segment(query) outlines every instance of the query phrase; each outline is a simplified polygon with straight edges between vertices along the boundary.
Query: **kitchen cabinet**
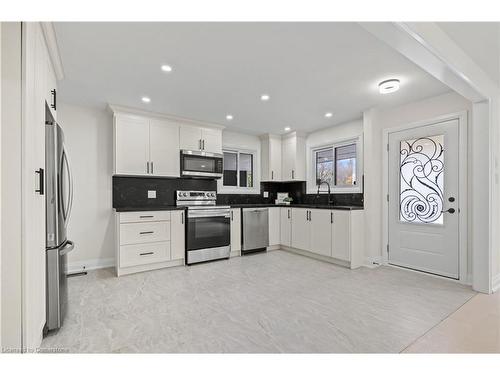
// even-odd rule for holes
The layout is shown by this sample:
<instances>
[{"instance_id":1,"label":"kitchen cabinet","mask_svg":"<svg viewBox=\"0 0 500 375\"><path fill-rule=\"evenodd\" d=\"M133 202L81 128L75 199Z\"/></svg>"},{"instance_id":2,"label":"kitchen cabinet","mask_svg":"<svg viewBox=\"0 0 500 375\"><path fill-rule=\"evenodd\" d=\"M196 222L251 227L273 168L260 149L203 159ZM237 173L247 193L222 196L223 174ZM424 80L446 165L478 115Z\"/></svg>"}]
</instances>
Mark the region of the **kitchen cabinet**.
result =
<instances>
[{"instance_id":1,"label":"kitchen cabinet","mask_svg":"<svg viewBox=\"0 0 500 375\"><path fill-rule=\"evenodd\" d=\"M325 256L332 256L332 232L333 212L329 210L319 209L309 209L309 221L310 241L309 250L314 253Z\"/></svg>"},{"instance_id":2,"label":"kitchen cabinet","mask_svg":"<svg viewBox=\"0 0 500 375\"><path fill-rule=\"evenodd\" d=\"M184 252L185 244L184 240L185 226L184 210L174 210L172 211L117 212L115 216L116 236L116 244L115 269L118 276L139 272L180 265L184 265Z\"/></svg>"},{"instance_id":3,"label":"kitchen cabinet","mask_svg":"<svg viewBox=\"0 0 500 375\"><path fill-rule=\"evenodd\" d=\"M282 146L281 137L276 135L268 134L261 137L261 181L281 181L282 159Z\"/></svg>"},{"instance_id":4,"label":"kitchen cabinet","mask_svg":"<svg viewBox=\"0 0 500 375\"><path fill-rule=\"evenodd\" d=\"M296 133L293 133L286 136L282 139L282 160L281 181L306 181L306 150L305 137L301 136Z\"/></svg>"},{"instance_id":5,"label":"kitchen cabinet","mask_svg":"<svg viewBox=\"0 0 500 375\"><path fill-rule=\"evenodd\" d=\"M350 219L351 213L348 211L332 211L332 226L331 235L332 251L331 255L332 257L346 261L351 261L350 250L350 238L349 234L351 230L350 225Z\"/></svg>"},{"instance_id":6,"label":"kitchen cabinet","mask_svg":"<svg viewBox=\"0 0 500 375\"><path fill-rule=\"evenodd\" d=\"M123 114L115 114L114 124L115 160L115 174L130 175L160 176L167 177L180 177L179 130L179 125L169 121L139 116Z\"/></svg>"},{"instance_id":7,"label":"kitchen cabinet","mask_svg":"<svg viewBox=\"0 0 500 375\"><path fill-rule=\"evenodd\" d=\"M183 260L185 257L185 210L177 210L175 211L171 211L171 260Z\"/></svg>"},{"instance_id":8,"label":"kitchen cabinet","mask_svg":"<svg viewBox=\"0 0 500 375\"><path fill-rule=\"evenodd\" d=\"M269 207L268 211L269 233L269 246L275 246L280 244L280 207Z\"/></svg>"},{"instance_id":9,"label":"kitchen cabinet","mask_svg":"<svg viewBox=\"0 0 500 375\"><path fill-rule=\"evenodd\" d=\"M180 127L179 137L180 149L196 151L203 151L222 154L222 131L219 129L206 128L184 125Z\"/></svg>"},{"instance_id":10,"label":"kitchen cabinet","mask_svg":"<svg viewBox=\"0 0 500 375\"><path fill-rule=\"evenodd\" d=\"M284 246L290 247L291 245L292 222L292 209L288 207L280 207L280 244Z\"/></svg>"},{"instance_id":11,"label":"kitchen cabinet","mask_svg":"<svg viewBox=\"0 0 500 375\"><path fill-rule=\"evenodd\" d=\"M299 208L292 208L292 227L291 246L298 249L305 250L310 250L310 240L311 232L309 222L309 209Z\"/></svg>"},{"instance_id":12,"label":"kitchen cabinet","mask_svg":"<svg viewBox=\"0 0 500 375\"><path fill-rule=\"evenodd\" d=\"M291 248L296 249L323 256L339 262L352 268L356 268L360 266L364 263L364 218L362 210L335 210L319 209L293 208L291 215ZM287 216L282 214L281 219L283 229L283 221L287 220ZM288 246L281 240L283 245Z\"/></svg>"},{"instance_id":13,"label":"kitchen cabinet","mask_svg":"<svg viewBox=\"0 0 500 375\"><path fill-rule=\"evenodd\" d=\"M232 208L231 211L230 234L230 241L231 253L234 257L234 255L240 255L239 253L241 250L241 208Z\"/></svg>"},{"instance_id":14,"label":"kitchen cabinet","mask_svg":"<svg viewBox=\"0 0 500 375\"><path fill-rule=\"evenodd\" d=\"M157 176L180 176L180 163L179 140L179 126L165 121L155 120L151 120L149 127L150 162L150 174Z\"/></svg>"}]
</instances>

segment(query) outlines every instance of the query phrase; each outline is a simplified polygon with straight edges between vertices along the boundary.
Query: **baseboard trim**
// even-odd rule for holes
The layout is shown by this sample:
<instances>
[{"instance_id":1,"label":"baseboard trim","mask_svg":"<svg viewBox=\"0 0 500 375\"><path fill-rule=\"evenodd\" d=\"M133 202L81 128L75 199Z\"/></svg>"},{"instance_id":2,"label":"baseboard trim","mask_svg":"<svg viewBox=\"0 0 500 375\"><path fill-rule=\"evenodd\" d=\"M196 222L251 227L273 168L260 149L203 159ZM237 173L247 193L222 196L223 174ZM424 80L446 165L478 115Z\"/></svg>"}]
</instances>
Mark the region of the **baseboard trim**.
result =
<instances>
[{"instance_id":1,"label":"baseboard trim","mask_svg":"<svg viewBox=\"0 0 500 375\"><path fill-rule=\"evenodd\" d=\"M96 259L91 259L82 261L72 262L68 264L68 273L80 272L84 271L100 269L105 268L114 267L115 263L115 258L98 258Z\"/></svg>"},{"instance_id":2,"label":"baseboard trim","mask_svg":"<svg viewBox=\"0 0 500 375\"><path fill-rule=\"evenodd\" d=\"M492 282L492 292L494 293L500 290L500 273L493 277Z\"/></svg>"}]
</instances>

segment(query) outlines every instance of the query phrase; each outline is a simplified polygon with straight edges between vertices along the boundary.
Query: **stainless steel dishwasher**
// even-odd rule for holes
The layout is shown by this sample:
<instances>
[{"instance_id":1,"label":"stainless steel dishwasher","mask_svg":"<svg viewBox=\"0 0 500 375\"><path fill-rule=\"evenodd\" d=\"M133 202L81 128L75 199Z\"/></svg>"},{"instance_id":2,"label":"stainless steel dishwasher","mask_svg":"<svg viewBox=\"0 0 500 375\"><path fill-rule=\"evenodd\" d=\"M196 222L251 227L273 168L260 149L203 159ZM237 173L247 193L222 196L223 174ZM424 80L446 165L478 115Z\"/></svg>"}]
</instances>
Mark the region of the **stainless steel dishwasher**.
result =
<instances>
[{"instance_id":1,"label":"stainless steel dishwasher","mask_svg":"<svg viewBox=\"0 0 500 375\"><path fill-rule=\"evenodd\" d=\"M242 255L243 255L259 251L265 251L269 243L269 217L268 208L243 208L242 213L243 238Z\"/></svg>"}]
</instances>

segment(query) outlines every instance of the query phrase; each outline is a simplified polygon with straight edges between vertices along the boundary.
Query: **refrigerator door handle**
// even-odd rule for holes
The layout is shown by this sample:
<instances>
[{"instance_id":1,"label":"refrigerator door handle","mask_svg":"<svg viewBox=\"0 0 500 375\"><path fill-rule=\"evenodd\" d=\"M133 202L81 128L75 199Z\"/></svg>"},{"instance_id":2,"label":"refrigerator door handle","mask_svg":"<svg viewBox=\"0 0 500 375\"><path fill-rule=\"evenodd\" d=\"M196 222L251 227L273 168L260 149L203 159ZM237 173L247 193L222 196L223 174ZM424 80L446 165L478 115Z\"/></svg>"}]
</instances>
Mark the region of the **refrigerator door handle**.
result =
<instances>
[{"instance_id":1,"label":"refrigerator door handle","mask_svg":"<svg viewBox=\"0 0 500 375\"><path fill-rule=\"evenodd\" d=\"M69 191L68 204L66 210L63 205L63 207L65 222L65 226L67 227L71 213L72 209L73 201L73 177L71 169L71 165L68 156L65 144L63 142L63 157L62 157L67 169L69 182Z\"/></svg>"},{"instance_id":2,"label":"refrigerator door handle","mask_svg":"<svg viewBox=\"0 0 500 375\"><path fill-rule=\"evenodd\" d=\"M67 254L73 250L75 246L73 241L68 240L66 243L66 244L59 252L60 255L64 255Z\"/></svg>"}]
</instances>

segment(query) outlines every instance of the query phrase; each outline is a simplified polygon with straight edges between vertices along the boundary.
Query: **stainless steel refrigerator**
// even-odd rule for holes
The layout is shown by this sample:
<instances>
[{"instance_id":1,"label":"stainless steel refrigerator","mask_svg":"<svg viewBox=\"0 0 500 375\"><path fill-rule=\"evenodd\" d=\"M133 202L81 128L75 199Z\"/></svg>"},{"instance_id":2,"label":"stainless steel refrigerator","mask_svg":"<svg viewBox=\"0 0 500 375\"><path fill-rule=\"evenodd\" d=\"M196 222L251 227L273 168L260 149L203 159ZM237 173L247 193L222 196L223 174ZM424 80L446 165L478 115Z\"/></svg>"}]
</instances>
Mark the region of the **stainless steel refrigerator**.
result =
<instances>
[{"instance_id":1,"label":"stainless steel refrigerator","mask_svg":"<svg viewBox=\"0 0 500 375\"><path fill-rule=\"evenodd\" d=\"M61 327L67 308L67 254L74 249L74 243L67 238L67 228L71 212L73 197L73 183L70 165L64 139L64 134L61 128L52 118L49 111L46 116L45 136L46 148L46 250L46 294L47 298L46 309L46 330L53 330Z\"/></svg>"}]
</instances>

